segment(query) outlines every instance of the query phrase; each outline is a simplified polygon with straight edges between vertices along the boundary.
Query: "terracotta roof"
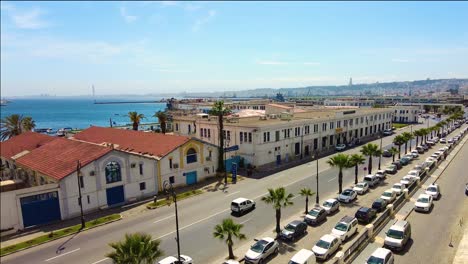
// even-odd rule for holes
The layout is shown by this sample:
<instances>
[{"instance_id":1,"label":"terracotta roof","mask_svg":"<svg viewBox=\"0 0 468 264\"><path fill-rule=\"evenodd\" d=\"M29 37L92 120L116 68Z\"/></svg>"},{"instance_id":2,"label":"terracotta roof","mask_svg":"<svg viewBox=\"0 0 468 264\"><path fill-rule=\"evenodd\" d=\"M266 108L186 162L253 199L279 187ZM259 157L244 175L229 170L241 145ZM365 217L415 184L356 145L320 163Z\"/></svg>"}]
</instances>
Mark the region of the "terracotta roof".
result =
<instances>
[{"instance_id":1,"label":"terracotta roof","mask_svg":"<svg viewBox=\"0 0 468 264\"><path fill-rule=\"evenodd\" d=\"M48 176L59 180L76 171L77 161L79 160L83 166L103 156L112 150L111 148L100 146L93 144L71 140L63 138L58 138L53 141L38 148L33 150L28 154L21 157L16 160L17 164L24 166Z\"/></svg>"},{"instance_id":2,"label":"terracotta roof","mask_svg":"<svg viewBox=\"0 0 468 264\"><path fill-rule=\"evenodd\" d=\"M115 149L127 152L159 158L163 157L190 140L190 138L185 136L165 135L164 134L138 131L101 127L93 126L75 135L74 138L78 140L100 144L114 144Z\"/></svg>"},{"instance_id":3,"label":"terracotta roof","mask_svg":"<svg viewBox=\"0 0 468 264\"><path fill-rule=\"evenodd\" d=\"M30 151L39 147L47 143L56 139L56 137L52 137L47 135L42 134L33 132L26 132L11 138L6 141L0 143L1 156L10 159L14 156L26 150Z\"/></svg>"}]
</instances>

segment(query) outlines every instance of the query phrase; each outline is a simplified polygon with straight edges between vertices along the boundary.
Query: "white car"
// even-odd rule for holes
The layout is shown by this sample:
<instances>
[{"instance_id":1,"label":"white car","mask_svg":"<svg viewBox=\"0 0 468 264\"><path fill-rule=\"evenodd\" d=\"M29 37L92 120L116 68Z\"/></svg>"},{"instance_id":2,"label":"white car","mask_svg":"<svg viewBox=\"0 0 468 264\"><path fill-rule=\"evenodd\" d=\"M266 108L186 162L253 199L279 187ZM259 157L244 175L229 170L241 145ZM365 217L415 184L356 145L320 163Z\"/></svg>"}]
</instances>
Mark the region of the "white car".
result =
<instances>
[{"instance_id":1,"label":"white car","mask_svg":"<svg viewBox=\"0 0 468 264\"><path fill-rule=\"evenodd\" d=\"M339 204L338 200L334 199L327 199L322 205L321 207L325 209L328 215L332 214L337 211L339 210Z\"/></svg>"},{"instance_id":2,"label":"white car","mask_svg":"<svg viewBox=\"0 0 468 264\"><path fill-rule=\"evenodd\" d=\"M409 175L407 175L403 177L400 181L400 183L405 184L409 186L410 185L417 180L413 177Z\"/></svg>"},{"instance_id":3,"label":"white car","mask_svg":"<svg viewBox=\"0 0 468 264\"><path fill-rule=\"evenodd\" d=\"M424 194L420 194L415 204L415 208L414 206L415 211L429 212L433 204L433 199L432 195Z\"/></svg>"},{"instance_id":4,"label":"white car","mask_svg":"<svg viewBox=\"0 0 468 264\"><path fill-rule=\"evenodd\" d=\"M433 142L438 143L439 142L439 138L438 137L434 137L432 140Z\"/></svg>"},{"instance_id":5,"label":"white car","mask_svg":"<svg viewBox=\"0 0 468 264\"><path fill-rule=\"evenodd\" d=\"M412 150L410 154L411 156L412 154L413 158L418 158L419 156L419 154L417 150Z\"/></svg>"},{"instance_id":6,"label":"white car","mask_svg":"<svg viewBox=\"0 0 468 264\"><path fill-rule=\"evenodd\" d=\"M357 192L357 193L361 195L365 194L368 190L369 189L369 185L365 182L360 182L356 184L353 188L353 190Z\"/></svg>"},{"instance_id":7,"label":"white car","mask_svg":"<svg viewBox=\"0 0 468 264\"><path fill-rule=\"evenodd\" d=\"M358 221L356 217L348 216L344 216L335 226L332 230L331 234L337 237L339 237L340 241L345 241L355 233L357 232Z\"/></svg>"},{"instance_id":8,"label":"white car","mask_svg":"<svg viewBox=\"0 0 468 264\"><path fill-rule=\"evenodd\" d=\"M265 258L266 259L273 254L277 254L279 250L279 243L275 240L269 237L265 237L260 240L259 240L254 244L250 248L245 255L245 263L254 263L252 264L264 263Z\"/></svg>"},{"instance_id":9,"label":"white car","mask_svg":"<svg viewBox=\"0 0 468 264\"><path fill-rule=\"evenodd\" d=\"M441 138L439 142L445 144L447 143L447 139L445 138Z\"/></svg>"},{"instance_id":10,"label":"white car","mask_svg":"<svg viewBox=\"0 0 468 264\"><path fill-rule=\"evenodd\" d=\"M381 180L379 181L383 181L386 177L386 173L387 174L385 170L378 170L375 175L377 177Z\"/></svg>"},{"instance_id":11,"label":"white car","mask_svg":"<svg viewBox=\"0 0 468 264\"><path fill-rule=\"evenodd\" d=\"M394 257L392 251L388 249L382 248L377 248L372 254L366 261L366 264L393 264L394 262Z\"/></svg>"},{"instance_id":12,"label":"white car","mask_svg":"<svg viewBox=\"0 0 468 264\"><path fill-rule=\"evenodd\" d=\"M403 191L406 187L407 189L407 185L402 183L395 183L392 187L391 189L398 195L399 195L404 192Z\"/></svg>"},{"instance_id":13,"label":"white car","mask_svg":"<svg viewBox=\"0 0 468 264\"><path fill-rule=\"evenodd\" d=\"M346 203L350 203L351 202L357 198L357 194L354 190L350 189L345 189L338 197L338 201Z\"/></svg>"},{"instance_id":14,"label":"white car","mask_svg":"<svg viewBox=\"0 0 468 264\"><path fill-rule=\"evenodd\" d=\"M425 162L426 160L426 162L431 164L437 162L437 158L435 158L431 156L431 157L426 158Z\"/></svg>"},{"instance_id":15,"label":"white car","mask_svg":"<svg viewBox=\"0 0 468 264\"><path fill-rule=\"evenodd\" d=\"M447 143L454 143L454 139L452 138L451 138L447 140Z\"/></svg>"},{"instance_id":16,"label":"white car","mask_svg":"<svg viewBox=\"0 0 468 264\"><path fill-rule=\"evenodd\" d=\"M440 197L440 188L438 184L432 184L428 186L425 191L425 194L431 195L433 198L434 199L439 199Z\"/></svg>"},{"instance_id":17,"label":"white car","mask_svg":"<svg viewBox=\"0 0 468 264\"><path fill-rule=\"evenodd\" d=\"M394 202L393 201L396 199L396 192L395 192L391 189L389 189L385 191L384 192L381 196L380 198L386 200L389 204Z\"/></svg>"},{"instance_id":18,"label":"white car","mask_svg":"<svg viewBox=\"0 0 468 264\"><path fill-rule=\"evenodd\" d=\"M230 259L225 261L224 260L223 264L240 264L240 262L235 260Z\"/></svg>"},{"instance_id":19,"label":"white car","mask_svg":"<svg viewBox=\"0 0 468 264\"><path fill-rule=\"evenodd\" d=\"M339 249L340 245L341 245L341 241L338 237L328 234L323 236L322 236L318 242L316 243L312 249L313 253L315 254L316 258L325 260L326 259Z\"/></svg>"},{"instance_id":20,"label":"white car","mask_svg":"<svg viewBox=\"0 0 468 264\"><path fill-rule=\"evenodd\" d=\"M346 149L346 145L344 144L339 144L335 146L335 149L338 151L342 151Z\"/></svg>"},{"instance_id":21,"label":"white car","mask_svg":"<svg viewBox=\"0 0 468 264\"><path fill-rule=\"evenodd\" d=\"M174 264L178 262L178 261L177 257L173 256L169 256L159 261L158 264ZM183 264L192 264L193 262L192 258L188 256L184 255L180 255L180 256L182 263Z\"/></svg>"},{"instance_id":22,"label":"white car","mask_svg":"<svg viewBox=\"0 0 468 264\"><path fill-rule=\"evenodd\" d=\"M407 176L410 176L416 179L422 180L421 179L421 170L410 170L407 174Z\"/></svg>"}]
</instances>

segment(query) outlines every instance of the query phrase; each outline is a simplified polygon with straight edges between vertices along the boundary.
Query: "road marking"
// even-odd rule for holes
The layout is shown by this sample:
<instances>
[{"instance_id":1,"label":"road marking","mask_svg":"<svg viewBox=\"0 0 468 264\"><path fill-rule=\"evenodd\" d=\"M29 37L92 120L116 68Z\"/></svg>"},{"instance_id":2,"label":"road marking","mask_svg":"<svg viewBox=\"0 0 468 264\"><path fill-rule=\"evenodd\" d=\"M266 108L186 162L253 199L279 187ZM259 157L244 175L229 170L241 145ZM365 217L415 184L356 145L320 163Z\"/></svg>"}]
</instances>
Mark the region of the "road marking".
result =
<instances>
[{"instance_id":1,"label":"road marking","mask_svg":"<svg viewBox=\"0 0 468 264\"><path fill-rule=\"evenodd\" d=\"M59 257L65 256L66 255L77 251L81 249L79 248L76 249L65 253L64 253L54 257L50 258L46 260L45 261L47 262L51 260L55 259Z\"/></svg>"},{"instance_id":2,"label":"road marking","mask_svg":"<svg viewBox=\"0 0 468 264\"><path fill-rule=\"evenodd\" d=\"M168 219L173 217L176 215L172 215L161 219L154 222L152 223L157 223Z\"/></svg>"},{"instance_id":3,"label":"road marking","mask_svg":"<svg viewBox=\"0 0 468 264\"><path fill-rule=\"evenodd\" d=\"M227 197L231 196L240 192L241 191L238 191L231 193L225 196Z\"/></svg>"},{"instance_id":4,"label":"road marking","mask_svg":"<svg viewBox=\"0 0 468 264\"><path fill-rule=\"evenodd\" d=\"M328 181L329 182L330 182L336 179L336 177L333 178Z\"/></svg>"},{"instance_id":5,"label":"road marking","mask_svg":"<svg viewBox=\"0 0 468 264\"><path fill-rule=\"evenodd\" d=\"M110 258L104 258L104 259L91 263L92 264L96 264L104 261Z\"/></svg>"},{"instance_id":6,"label":"road marking","mask_svg":"<svg viewBox=\"0 0 468 264\"><path fill-rule=\"evenodd\" d=\"M292 197L291 200L293 200L301 196L297 195L296 195Z\"/></svg>"},{"instance_id":7,"label":"road marking","mask_svg":"<svg viewBox=\"0 0 468 264\"><path fill-rule=\"evenodd\" d=\"M255 197L256 198L252 198L255 200L268 194L268 192L264 193Z\"/></svg>"},{"instance_id":8,"label":"road marking","mask_svg":"<svg viewBox=\"0 0 468 264\"><path fill-rule=\"evenodd\" d=\"M252 219L253 218L250 218L246 220L240 223L240 224L244 224Z\"/></svg>"}]
</instances>

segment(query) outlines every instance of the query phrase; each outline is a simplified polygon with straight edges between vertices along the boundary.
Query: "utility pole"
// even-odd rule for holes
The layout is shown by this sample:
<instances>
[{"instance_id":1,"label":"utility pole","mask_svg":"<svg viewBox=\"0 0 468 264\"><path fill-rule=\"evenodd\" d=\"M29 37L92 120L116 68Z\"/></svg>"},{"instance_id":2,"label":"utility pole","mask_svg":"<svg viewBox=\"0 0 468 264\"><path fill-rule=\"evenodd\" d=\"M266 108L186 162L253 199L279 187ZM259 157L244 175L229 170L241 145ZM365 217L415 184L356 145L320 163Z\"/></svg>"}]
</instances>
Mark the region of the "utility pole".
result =
<instances>
[{"instance_id":1,"label":"utility pole","mask_svg":"<svg viewBox=\"0 0 468 264\"><path fill-rule=\"evenodd\" d=\"M80 177L82 177L81 170L81 164L79 160L77 162L77 178L79 197L79 201L81 220L81 229L84 229L85 227L85 221L83 211L82 201L81 186Z\"/></svg>"},{"instance_id":2,"label":"utility pole","mask_svg":"<svg viewBox=\"0 0 468 264\"><path fill-rule=\"evenodd\" d=\"M319 174L319 167L318 169L319 164L319 160L318 149L316 152L316 203L318 207L319 205L319 176L318 178Z\"/></svg>"},{"instance_id":3,"label":"utility pole","mask_svg":"<svg viewBox=\"0 0 468 264\"><path fill-rule=\"evenodd\" d=\"M382 149L382 142L383 136L381 131L379 136L380 140L380 148L379 159L378 170L381 170L381 165Z\"/></svg>"},{"instance_id":4,"label":"utility pole","mask_svg":"<svg viewBox=\"0 0 468 264\"><path fill-rule=\"evenodd\" d=\"M174 263L178 264L182 264L180 252L180 242L179 229L178 216L177 197L174 189L172 183L170 183L166 180L163 184L163 188L165 193L171 196L175 205L175 209L176 227L176 236L178 260L178 261Z\"/></svg>"}]
</instances>

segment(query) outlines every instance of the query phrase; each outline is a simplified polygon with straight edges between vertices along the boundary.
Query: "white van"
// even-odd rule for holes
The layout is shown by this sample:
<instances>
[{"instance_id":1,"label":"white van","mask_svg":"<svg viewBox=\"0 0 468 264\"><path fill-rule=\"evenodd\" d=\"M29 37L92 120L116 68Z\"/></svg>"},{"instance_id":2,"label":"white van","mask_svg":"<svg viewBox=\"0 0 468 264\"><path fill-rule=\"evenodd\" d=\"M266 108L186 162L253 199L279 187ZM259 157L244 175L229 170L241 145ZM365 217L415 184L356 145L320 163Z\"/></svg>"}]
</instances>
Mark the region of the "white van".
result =
<instances>
[{"instance_id":1,"label":"white van","mask_svg":"<svg viewBox=\"0 0 468 264\"><path fill-rule=\"evenodd\" d=\"M316 259L314 253L311 251L306 249L302 249L292 257L288 263L289 264L316 264Z\"/></svg>"},{"instance_id":2,"label":"white van","mask_svg":"<svg viewBox=\"0 0 468 264\"><path fill-rule=\"evenodd\" d=\"M234 213L242 214L247 211L255 208L255 202L252 200L244 198L238 198L234 200L233 200L231 204L231 211Z\"/></svg>"},{"instance_id":3,"label":"white van","mask_svg":"<svg viewBox=\"0 0 468 264\"><path fill-rule=\"evenodd\" d=\"M375 175L370 174L364 177L364 182L369 183L367 184L371 187L373 187L379 184L380 178Z\"/></svg>"}]
</instances>

